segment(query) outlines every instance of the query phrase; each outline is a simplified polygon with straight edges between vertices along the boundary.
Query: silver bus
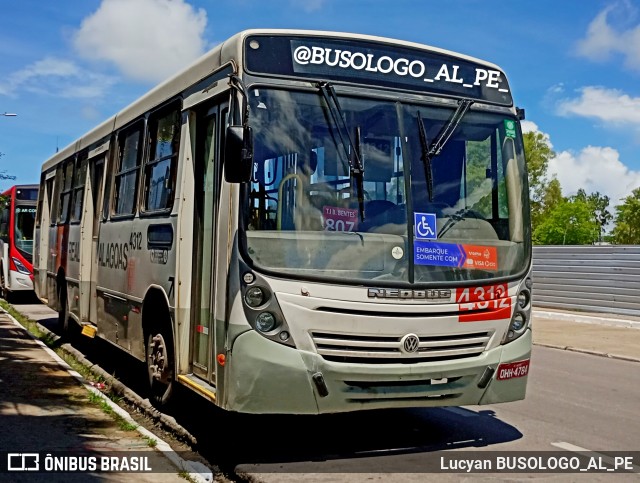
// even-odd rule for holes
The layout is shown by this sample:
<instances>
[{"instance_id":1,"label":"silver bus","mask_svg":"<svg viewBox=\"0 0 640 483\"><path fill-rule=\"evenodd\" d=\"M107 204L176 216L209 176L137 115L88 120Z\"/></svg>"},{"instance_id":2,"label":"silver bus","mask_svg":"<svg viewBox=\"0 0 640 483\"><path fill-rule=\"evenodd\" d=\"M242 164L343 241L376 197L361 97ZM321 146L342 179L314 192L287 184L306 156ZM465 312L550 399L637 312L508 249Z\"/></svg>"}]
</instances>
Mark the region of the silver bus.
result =
<instances>
[{"instance_id":1,"label":"silver bus","mask_svg":"<svg viewBox=\"0 0 640 483\"><path fill-rule=\"evenodd\" d=\"M285 30L248 30L235 35L43 163L39 193L34 253L35 290L42 301L58 311L62 329L77 323L88 337L101 337L145 363L153 399L160 406L169 400L177 383L189 387L225 410L250 413L315 414L368 409L488 404L524 399L531 351L531 238L527 178L520 124L524 111L515 107L507 77L498 66L461 54L405 41L349 33Z\"/></svg>"}]
</instances>

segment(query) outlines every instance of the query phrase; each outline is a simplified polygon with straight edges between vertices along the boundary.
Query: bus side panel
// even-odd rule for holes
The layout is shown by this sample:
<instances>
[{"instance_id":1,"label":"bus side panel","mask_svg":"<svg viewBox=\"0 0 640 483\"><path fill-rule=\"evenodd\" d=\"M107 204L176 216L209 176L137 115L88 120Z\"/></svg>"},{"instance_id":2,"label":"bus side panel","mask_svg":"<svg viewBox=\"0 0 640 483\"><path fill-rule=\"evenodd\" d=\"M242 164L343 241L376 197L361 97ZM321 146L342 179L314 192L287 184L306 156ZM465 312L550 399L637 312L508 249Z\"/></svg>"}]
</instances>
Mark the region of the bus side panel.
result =
<instances>
[{"instance_id":1,"label":"bus side panel","mask_svg":"<svg viewBox=\"0 0 640 483\"><path fill-rule=\"evenodd\" d=\"M135 262L130 251L132 219L122 219L117 221L108 221L101 225L97 251L97 283L98 335L130 351L131 347L130 341L133 336L128 330L129 296L134 295L131 290L131 275Z\"/></svg>"},{"instance_id":2,"label":"bus side panel","mask_svg":"<svg viewBox=\"0 0 640 483\"><path fill-rule=\"evenodd\" d=\"M64 268L66 279L67 294L70 313L80 322L80 311L79 307L80 295L80 263L81 241L81 226L77 222L68 226L68 236L66 239L66 264Z\"/></svg>"},{"instance_id":3,"label":"bus side panel","mask_svg":"<svg viewBox=\"0 0 640 483\"><path fill-rule=\"evenodd\" d=\"M152 285L163 292L169 300L169 309L173 309L175 266L175 249L176 217L162 216L118 220L106 222L101 226L97 249L98 265L97 281L98 333L103 337L122 347L138 358L144 361L144 337L140 320L143 299ZM153 241L160 231L173 239L170 245L163 246Z\"/></svg>"}]
</instances>

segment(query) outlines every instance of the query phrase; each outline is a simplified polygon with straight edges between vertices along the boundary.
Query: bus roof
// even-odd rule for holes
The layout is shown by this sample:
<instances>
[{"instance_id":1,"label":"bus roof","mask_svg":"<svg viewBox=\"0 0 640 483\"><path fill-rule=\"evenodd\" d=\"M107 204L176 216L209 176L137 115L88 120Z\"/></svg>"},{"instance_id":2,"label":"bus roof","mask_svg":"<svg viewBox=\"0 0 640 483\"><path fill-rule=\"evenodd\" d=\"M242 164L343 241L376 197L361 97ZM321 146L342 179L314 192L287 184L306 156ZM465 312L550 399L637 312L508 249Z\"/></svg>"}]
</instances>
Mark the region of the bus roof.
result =
<instances>
[{"instance_id":1,"label":"bus roof","mask_svg":"<svg viewBox=\"0 0 640 483\"><path fill-rule=\"evenodd\" d=\"M468 61L492 69L501 70L497 65L474 57L423 44L396 39L363 34L333 31L282 29L249 29L237 33L213 48L177 74L161 83L78 139L49 158L42 166L42 171L46 172L78 151L89 148L149 110L167 101L183 92L194 84L204 79L224 65L232 62L239 71L243 69L242 60L242 51L245 38L252 35L285 35L291 37L317 37L374 42L394 46L423 50Z\"/></svg>"}]
</instances>

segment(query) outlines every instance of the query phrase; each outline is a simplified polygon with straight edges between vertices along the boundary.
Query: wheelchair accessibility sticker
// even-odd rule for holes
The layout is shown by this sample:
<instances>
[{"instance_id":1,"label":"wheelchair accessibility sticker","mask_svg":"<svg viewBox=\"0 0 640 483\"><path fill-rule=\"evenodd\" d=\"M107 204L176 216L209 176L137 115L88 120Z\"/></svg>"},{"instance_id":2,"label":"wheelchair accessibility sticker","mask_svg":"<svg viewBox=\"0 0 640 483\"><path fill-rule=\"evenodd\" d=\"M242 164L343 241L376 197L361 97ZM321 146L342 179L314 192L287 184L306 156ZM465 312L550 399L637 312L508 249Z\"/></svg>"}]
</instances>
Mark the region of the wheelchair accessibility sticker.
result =
<instances>
[{"instance_id":1,"label":"wheelchair accessibility sticker","mask_svg":"<svg viewBox=\"0 0 640 483\"><path fill-rule=\"evenodd\" d=\"M424 213L414 212L415 240L432 240L437 239L436 214L434 213Z\"/></svg>"}]
</instances>

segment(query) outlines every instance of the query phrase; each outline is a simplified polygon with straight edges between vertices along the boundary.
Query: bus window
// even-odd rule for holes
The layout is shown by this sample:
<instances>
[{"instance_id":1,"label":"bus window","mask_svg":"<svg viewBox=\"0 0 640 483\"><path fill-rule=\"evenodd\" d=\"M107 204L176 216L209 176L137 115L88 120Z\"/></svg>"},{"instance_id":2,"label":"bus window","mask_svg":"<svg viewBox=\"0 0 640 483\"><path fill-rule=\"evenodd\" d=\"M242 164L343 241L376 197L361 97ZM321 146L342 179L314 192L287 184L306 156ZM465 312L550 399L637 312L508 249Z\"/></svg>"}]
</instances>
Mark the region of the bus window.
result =
<instances>
[{"instance_id":1,"label":"bus window","mask_svg":"<svg viewBox=\"0 0 640 483\"><path fill-rule=\"evenodd\" d=\"M118 171L115 177L115 188L114 192L115 200L115 215L125 215L134 213L137 199L136 194L141 150L142 125L139 124L133 128L123 132L119 135L118 166Z\"/></svg>"},{"instance_id":2,"label":"bus window","mask_svg":"<svg viewBox=\"0 0 640 483\"><path fill-rule=\"evenodd\" d=\"M29 261L33 251L33 238L35 221L36 209L35 207L16 207L15 210L14 233L14 240L16 248L20 251L27 254Z\"/></svg>"},{"instance_id":3,"label":"bus window","mask_svg":"<svg viewBox=\"0 0 640 483\"><path fill-rule=\"evenodd\" d=\"M27 201L36 201L38 197L38 188L17 188L16 191L16 200Z\"/></svg>"},{"instance_id":4,"label":"bus window","mask_svg":"<svg viewBox=\"0 0 640 483\"><path fill-rule=\"evenodd\" d=\"M57 197L53 197L53 193L54 189L58 190L59 181L57 181L61 175L61 168L57 169L55 177L48 178L46 184L46 193L48 198L49 210L49 216L51 226L55 225L56 218L55 214L57 210Z\"/></svg>"},{"instance_id":5,"label":"bus window","mask_svg":"<svg viewBox=\"0 0 640 483\"><path fill-rule=\"evenodd\" d=\"M84 191L84 186L86 177L87 161L87 156L85 152L84 154L78 157L77 165L73 185L73 207L71 217L71 221L80 221L82 216L82 211Z\"/></svg>"},{"instance_id":6,"label":"bus window","mask_svg":"<svg viewBox=\"0 0 640 483\"><path fill-rule=\"evenodd\" d=\"M172 206L175 189L176 166L179 147L181 120L179 104L169 112L165 111L160 117L150 120L150 155L145 167L144 211L154 211L168 209Z\"/></svg>"},{"instance_id":7,"label":"bus window","mask_svg":"<svg viewBox=\"0 0 640 483\"><path fill-rule=\"evenodd\" d=\"M73 160L68 160L63 169L63 176L60 209L58 219L59 224L68 222L72 192L73 171L74 165Z\"/></svg>"}]
</instances>

